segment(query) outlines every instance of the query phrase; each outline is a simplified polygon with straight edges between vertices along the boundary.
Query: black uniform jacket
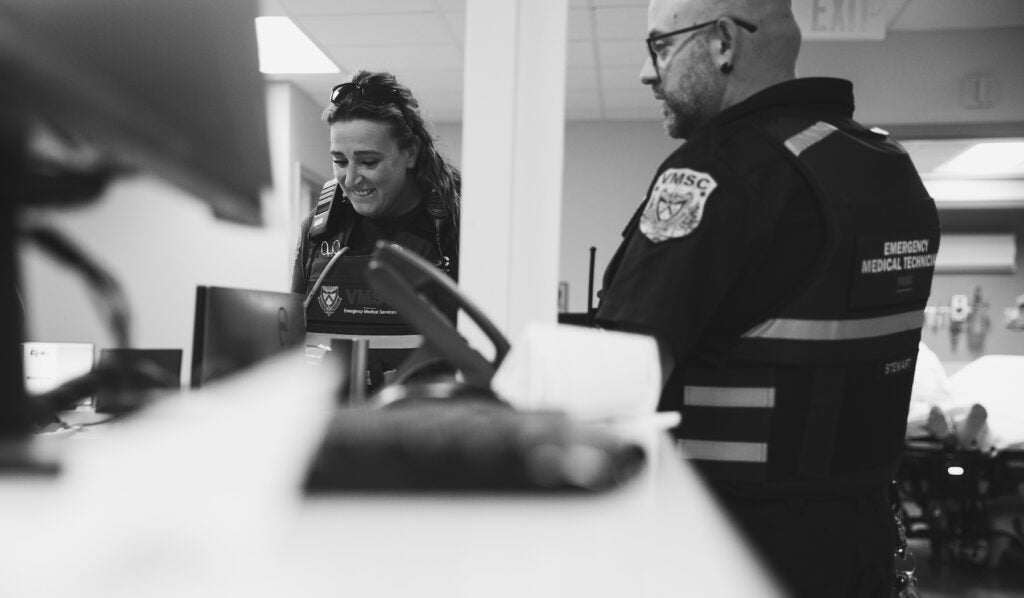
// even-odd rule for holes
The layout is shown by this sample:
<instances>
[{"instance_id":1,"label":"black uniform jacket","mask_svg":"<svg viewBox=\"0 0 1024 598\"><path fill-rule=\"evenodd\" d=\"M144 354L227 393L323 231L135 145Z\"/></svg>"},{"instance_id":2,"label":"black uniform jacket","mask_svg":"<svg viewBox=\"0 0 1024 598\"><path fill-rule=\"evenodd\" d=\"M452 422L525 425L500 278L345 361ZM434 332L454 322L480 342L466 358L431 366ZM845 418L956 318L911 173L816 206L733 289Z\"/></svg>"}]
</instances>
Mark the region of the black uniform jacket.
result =
<instances>
[{"instance_id":1,"label":"black uniform jacket","mask_svg":"<svg viewBox=\"0 0 1024 598\"><path fill-rule=\"evenodd\" d=\"M687 452L714 481L757 485L774 493L852 493L887 481L900 451L916 351L938 244L938 215L906 153L883 134L854 123L852 85L839 79L800 79L773 86L722 112L671 155L658 170L645 201L626 228L623 241L606 272L597 319L606 326L651 333L664 341L674 355L675 367L663 391L660 408L684 413L678 433ZM872 428L874 443L861 442L865 430Z\"/></svg>"}]
</instances>

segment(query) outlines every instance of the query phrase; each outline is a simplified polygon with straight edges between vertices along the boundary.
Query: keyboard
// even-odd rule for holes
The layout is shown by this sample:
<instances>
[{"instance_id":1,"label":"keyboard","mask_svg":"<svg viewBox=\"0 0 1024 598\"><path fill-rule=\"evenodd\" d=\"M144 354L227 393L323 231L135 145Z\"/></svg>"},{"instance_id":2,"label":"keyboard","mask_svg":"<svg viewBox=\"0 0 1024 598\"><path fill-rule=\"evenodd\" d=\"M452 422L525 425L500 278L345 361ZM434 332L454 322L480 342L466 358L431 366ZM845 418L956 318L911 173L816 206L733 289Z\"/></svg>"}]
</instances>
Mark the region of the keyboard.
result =
<instances>
[{"instance_id":1,"label":"keyboard","mask_svg":"<svg viewBox=\"0 0 1024 598\"><path fill-rule=\"evenodd\" d=\"M607 431L578 424L561 412L519 411L496 399L476 398L416 399L410 397L381 408L353 407L336 411L308 473L305 489L310 493L355 490L455 490L600 491L620 485L641 470L647 458L642 446L620 439Z\"/></svg>"}]
</instances>

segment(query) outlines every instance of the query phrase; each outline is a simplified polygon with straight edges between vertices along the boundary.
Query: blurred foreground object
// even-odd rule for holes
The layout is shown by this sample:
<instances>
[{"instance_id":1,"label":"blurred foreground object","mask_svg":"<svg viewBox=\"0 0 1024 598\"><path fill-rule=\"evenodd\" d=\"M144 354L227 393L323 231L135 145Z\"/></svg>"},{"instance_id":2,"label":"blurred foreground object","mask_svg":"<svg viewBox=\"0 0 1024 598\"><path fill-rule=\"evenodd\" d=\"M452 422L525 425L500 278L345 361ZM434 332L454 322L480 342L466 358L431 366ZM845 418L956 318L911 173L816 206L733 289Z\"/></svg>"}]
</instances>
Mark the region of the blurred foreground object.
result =
<instances>
[{"instance_id":1,"label":"blurred foreground object","mask_svg":"<svg viewBox=\"0 0 1024 598\"><path fill-rule=\"evenodd\" d=\"M33 407L22 387L20 343L24 338L24 308L17 293L16 222L27 207L81 205L99 198L112 178L137 170L145 170L169 180L211 206L217 216L242 223L261 223L261 191L271 182L263 79L259 72L255 28L255 1L206 2L199 0L136 3L119 0L97 0L86 3L40 2L33 0L6 0L0 7L0 187L0 341L0 369L4 374L0 398L0 469L34 470L29 437L33 430ZM118 330L114 337L124 338L127 332Z\"/></svg>"},{"instance_id":2,"label":"blurred foreground object","mask_svg":"<svg viewBox=\"0 0 1024 598\"><path fill-rule=\"evenodd\" d=\"M64 168L84 176L89 165L94 166L97 192L102 189L103 175L117 170L110 161L155 172L210 204L218 216L245 223L260 223L260 191L270 183L263 81L259 72L254 22L256 3L236 0L212 3L199 0L136 3L117 0L94 0L87 3L58 3L29 0L6 0L0 10L0 68L4 83L0 98L6 109L18 110L28 120L47 123L48 135L33 135L36 153L44 152L59 135L75 140L79 149L50 151L51 157L74 157ZM22 201L32 204L34 195L29 189Z\"/></svg>"},{"instance_id":3,"label":"blurred foreground object","mask_svg":"<svg viewBox=\"0 0 1024 598\"><path fill-rule=\"evenodd\" d=\"M661 387L661 374L657 343L651 336L565 325L535 323L528 326L494 376L492 386L498 394L517 407L527 409L557 409L583 419L649 415L655 412Z\"/></svg>"}]
</instances>

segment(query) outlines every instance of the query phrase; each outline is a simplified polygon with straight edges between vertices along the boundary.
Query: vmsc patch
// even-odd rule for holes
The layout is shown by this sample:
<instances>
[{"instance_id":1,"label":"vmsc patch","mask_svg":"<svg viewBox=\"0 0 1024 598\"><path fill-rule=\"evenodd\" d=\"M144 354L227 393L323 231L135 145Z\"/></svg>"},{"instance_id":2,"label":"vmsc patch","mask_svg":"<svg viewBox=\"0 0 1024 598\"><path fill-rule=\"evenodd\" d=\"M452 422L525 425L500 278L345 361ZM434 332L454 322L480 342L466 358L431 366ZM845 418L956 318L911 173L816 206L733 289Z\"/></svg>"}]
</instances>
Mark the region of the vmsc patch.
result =
<instances>
[{"instance_id":1,"label":"vmsc patch","mask_svg":"<svg viewBox=\"0 0 1024 598\"><path fill-rule=\"evenodd\" d=\"M329 317L336 311L341 304L341 298L338 285L325 285L321 287L320 295L318 298L318 302L325 315Z\"/></svg>"},{"instance_id":2,"label":"vmsc patch","mask_svg":"<svg viewBox=\"0 0 1024 598\"><path fill-rule=\"evenodd\" d=\"M656 243L669 239L684 237L692 232L701 222L706 201L718 184L711 175L685 168L665 170L658 178L652 189L640 221L640 229L647 238Z\"/></svg>"}]
</instances>

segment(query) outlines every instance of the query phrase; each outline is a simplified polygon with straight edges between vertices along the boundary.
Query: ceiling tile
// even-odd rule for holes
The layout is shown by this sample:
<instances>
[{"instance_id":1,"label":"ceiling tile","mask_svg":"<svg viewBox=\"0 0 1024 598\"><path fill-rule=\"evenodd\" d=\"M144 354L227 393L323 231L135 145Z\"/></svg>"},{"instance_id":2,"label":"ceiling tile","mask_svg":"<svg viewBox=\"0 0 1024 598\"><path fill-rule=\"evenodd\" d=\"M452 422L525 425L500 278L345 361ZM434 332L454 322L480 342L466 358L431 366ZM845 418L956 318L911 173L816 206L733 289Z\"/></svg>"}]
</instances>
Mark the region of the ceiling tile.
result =
<instances>
[{"instance_id":1,"label":"ceiling tile","mask_svg":"<svg viewBox=\"0 0 1024 598\"><path fill-rule=\"evenodd\" d=\"M303 17L296 18L297 23L320 47L347 45L398 45L450 43L454 41L446 22L439 12L432 13L408 13L388 15L359 15Z\"/></svg>"},{"instance_id":2,"label":"ceiling tile","mask_svg":"<svg viewBox=\"0 0 1024 598\"><path fill-rule=\"evenodd\" d=\"M287 13L279 0L260 0L258 4L258 16L287 16Z\"/></svg>"},{"instance_id":3,"label":"ceiling tile","mask_svg":"<svg viewBox=\"0 0 1024 598\"><path fill-rule=\"evenodd\" d=\"M574 68L591 67L595 66L593 41L571 41L567 43L567 68Z\"/></svg>"},{"instance_id":4,"label":"ceiling tile","mask_svg":"<svg viewBox=\"0 0 1024 598\"><path fill-rule=\"evenodd\" d=\"M440 118L461 119L462 71L466 0L260 0L260 14L286 14L294 16L297 22L345 71L360 67L394 72ZM567 119L590 118L659 120L660 111L649 90L639 83L639 72L646 57L642 40L646 33L647 0L569 0L567 63ZM943 31L959 29L1024 27L1024 0L871 0L884 3L890 31ZM844 46L821 48L807 43L801 62L801 73L826 73L871 80L873 68L862 61L852 65ZM275 76L270 80L290 80L319 102L332 85L349 75ZM878 52L883 52L904 34L879 43ZM595 87L599 85L608 93L603 102ZM934 66L937 76L945 76L944 65ZM919 59L902 57L916 66ZM484 0L476 6L488 6Z\"/></svg>"},{"instance_id":5,"label":"ceiling tile","mask_svg":"<svg viewBox=\"0 0 1024 598\"><path fill-rule=\"evenodd\" d=\"M366 14L397 13L410 12L426 12L436 10L436 6L433 0L388 0L384 1L376 0L277 0L290 15Z\"/></svg>"},{"instance_id":6,"label":"ceiling tile","mask_svg":"<svg viewBox=\"0 0 1024 598\"><path fill-rule=\"evenodd\" d=\"M639 70L648 56L645 43L641 40L602 41L598 43L599 60L602 67L631 67Z\"/></svg>"},{"instance_id":7,"label":"ceiling tile","mask_svg":"<svg viewBox=\"0 0 1024 598\"><path fill-rule=\"evenodd\" d=\"M615 7L613 8L597 8L595 14L597 36L602 40L626 40L633 39L641 43L646 36L647 30L647 19L646 8L636 7Z\"/></svg>"},{"instance_id":8,"label":"ceiling tile","mask_svg":"<svg viewBox=\"0 0 1024 598\"><path fill-rule=\"evenodd\" d=\"M652 117L650 111L642 107L612 107L604 109L604 120L611 121L645 121L649 122L657 119Z\"/></svg>"},{"instance_id":9,"label":"ceiling tile","mask_svg":"<svg viewBox=\"0 0 1024 598\"><path fill-rule=\"evenodd\" d=\"M461 68L452 70L445 70L427 71L419 69L395 69L394 74L398 80L411 89L415 96L422 92L437 91L462 94L463 85L463 70Z\"/></svg>"},{"instance_id":10,"label":"ceiling tile","mask_svg":"<svg viewBox=\"0 0 1024 598\"><path fill-rule=\"evenodd\" d=\"M452 34L459 43L463 44L465 40L465 30L466 16L464 11L447 11L441 14L447 23Z\"/></svg>"},{"instance_id":11,"label":"ceiling tile","mask_svg":"<svg viewBox=\"0 0 1024 598\"><path fill-rule=\"evenodd\" d=\"M606 109L633 107L638 107L647 111L646 116L650 118L656 115L660 114L660 104L652 95L649 89L638 86L635 90L611 89L605 91L603 95L604 104Z\"/></svg>"},{"instance_id":12,"label":"ceiling tile","mask_svg":"<svg viewBox=\"0 0 1024 598\"><path fill-rule=\"evenodd\" d=\"M328 98L331 88L342 81L346 78L338 75L305 75L301 77L297 76L292 76L287 79L301 91L305 93L313 103L326 109L328 103Z\"/></svg>"},{"instance_id":13,"label":"ceiling tile","mask_svg":"<svg viewBox=\"0 0 1024 598\"><path fill-rule=\"evenodd\" d=\"M591 68L581 68L583 69L567 68L566 87L566 91L587 90L596 94L598 87L597 74L595 69Z\"/></svg>"},{"instance_id":14,"label":"ceiling tile","mask_svg":"<svg viewBox=\"0 0 1024 598\"><path fill-rule=\"evenodd\" d=\"M435 111L428 114L424 114L424 118L433 123L462 123L462 110L446 109L441 111ZM437 142L438 149L445 155L455 160L455 156L450 155L450 152L444 147L447 142L444 138Z\"/></svg>"},{"instance_id":15,"label":"ceiling tile","mask_svg":"<svg viewBox=\"0 0 1024 598\"><path fill-rule=\"evenodd\" d=\"M439 8L443 10L465 10L466 6L466 0L433 0Z\"/></svg>"},{"instance_id":16,"label":"ceiling tile","mask_svg":"<svg viewBox=\"0 0 1024 598\"><path fill-rule=\"evenodd\" d=\"M432 44L413 46L334 46L325 48L328 54L341 69L350 72L359 68L371 70L457 70L463 67L462 49L454 44Z\"/></svg>"},{"instance_id":17,"label":"ceiling tile","mask_svg":"<svg viewBox=\"0 0 1024 598\"><path fill-rule=\"evenodd\" d=\"M598 7L643 7L645 10L649 3L649 0L592 0L594 5Z\"/></svg>"},{"instance_id":18,"label":"ceiling tile","mask_svg":"<svg viewBox=\"0 0 1024 598\"><path fill-rule=\"evenodd\" d=\"M427 84L408 73L395 73L398 81L409 88L419 103L422 115L430 121L438 120L453 121L461 120L462 104L462 94L461 87L438 88ZM304 75L300 76L289 76L289 80L301 91L310 97L313 102L326 108L329 90L345 77L317 75Z\"/></svg>"},{"instance_id":19,"label":"ceiling tile","mask_svg":"<svg viewBox=\"0 0 1024 598\"><path fill-rule=\"evenodd\" d=\"M567 106L566 113L566 121L588 121L601 120L604 118L600 109L596 107L579 107L570 110Z\"/></svg>"},{"instance_id":20,"label":"ceiling tile","mask_svg":"<svg viewBox=\"0 0 1024 598\"><path fill-rule=\"evenodd\" d=\"M592 35L591 18L592 10L588 8L573 8L569 9L567 29L567 35L569 41L592 39Z\"/></svg>"},{"instance_id":21,"label":"ceiling tile","mask_svg":"<svg viewBox=\"0 0 1024 598\"><path fill-rule=\"evenodd\" d=\"M566 107L569 112L584 109L591 109L600 110L600 97L598 93L593 91L574 91L568 90L566 93Z\"/></svg>"},{"instance_id":22,"label":"ceiling tile","mask_svg":"<svg viewBox=\"0 0 1024 598\"><path fill-rule=\"evenodd\" d=\"M441 120L446 121L461 120L463 96L461 92L454 93L450 91L411 88L419 103L421 115L428 121L436 121Z\"/></svg>"},{"instance_id":23,"label":"ceiling tile","mask_svg":"<svg viewBox=\"0 0 1024 598\"><path fill-rule=\"evenodd\" d=\"M633 67L619 67L601 68L601 75L602 83L605 90L611 90L640 91L649 95L651 94L650 90L640 82L640 65Z\"/></svg>"},{"instance_id":24,"label":"ceiling tile","mask_svg":"<svg viewBox=\"0 0 1024 598\"><path fill-rule=\"evenodd\" d=\"M333 74L304 74L282 75L268 75L267 79L282 80L289 81L301 86L305 89L316 90L315 95L317 103L323 102L326 103L330 89L335 85L348 79L349 75L346 73L335 73Z\"/></svg>"}]
</instances>

